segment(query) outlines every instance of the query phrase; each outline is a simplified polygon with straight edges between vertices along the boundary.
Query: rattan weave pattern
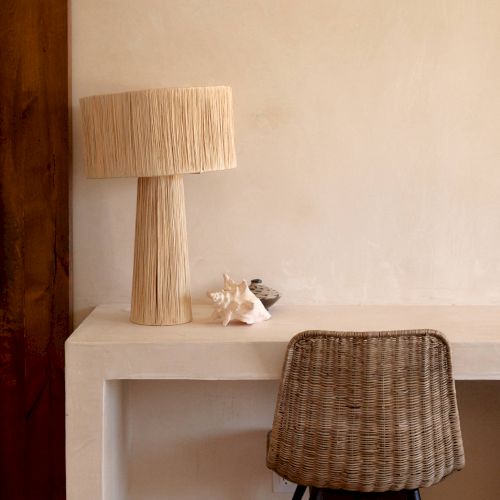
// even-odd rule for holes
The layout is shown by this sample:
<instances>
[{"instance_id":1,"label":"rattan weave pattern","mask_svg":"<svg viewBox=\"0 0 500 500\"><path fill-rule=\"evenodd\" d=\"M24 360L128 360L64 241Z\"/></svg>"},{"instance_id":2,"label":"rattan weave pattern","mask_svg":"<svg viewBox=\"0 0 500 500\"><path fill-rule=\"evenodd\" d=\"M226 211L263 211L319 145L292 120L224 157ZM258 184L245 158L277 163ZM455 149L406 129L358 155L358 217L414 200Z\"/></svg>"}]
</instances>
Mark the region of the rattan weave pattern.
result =
<instances>
[{"instance_id":1,"label":"rattan weave pattern","mask_svg":"<svg viewBox=\"0 0 500 500\"><path fill-rule=\"evenodd\" d=\"M289 480L302 485L365 492L375 492L418 488L434 484L450 473L464 467L464 455L448 343L440 333L432 330L407 330L386 332L343 332L309 331L296 335L288 345L267 456L267 466Z\"/></svg>"}]
</instances>

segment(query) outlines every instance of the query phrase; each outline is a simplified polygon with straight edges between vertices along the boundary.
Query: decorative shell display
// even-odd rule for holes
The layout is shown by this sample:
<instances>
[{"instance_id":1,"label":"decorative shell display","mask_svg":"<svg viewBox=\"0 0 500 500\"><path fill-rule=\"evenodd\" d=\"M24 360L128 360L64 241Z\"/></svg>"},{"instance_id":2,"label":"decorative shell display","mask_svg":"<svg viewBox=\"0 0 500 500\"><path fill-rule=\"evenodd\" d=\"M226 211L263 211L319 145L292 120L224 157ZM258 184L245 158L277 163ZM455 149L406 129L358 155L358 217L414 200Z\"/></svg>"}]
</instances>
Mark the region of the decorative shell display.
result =
<instances>
[{"instance_id":1,"label":"decorative shell display","mask_svg":"<svg viewBox=\"0 0 500 500\"><path fill-rule=\"evenodd\" d=\"M231 279L227 274L223 274L224 280L224 287L221 291L215 292L208 292L207 294L212 300L215 306L214 317L222 321L222 325L226 326L233 318L247 324L252 324L267 320L271 317L270 313L266 310L262 303L250 290L246 281L244 280L238 283Z\"/></svg>"},{"instance_id":2,"label":"decorative shell display","mask_svg":"<svg viewBox=\"0 0 500 500\"><path fill-rule=\"evenodd\" d=\"M268 309L276 302L279 300L280 296L279 292L263 284L261 279L252 279L249 288L256 297L260 299L265 308Z\"/></svg>"}]
</instances>

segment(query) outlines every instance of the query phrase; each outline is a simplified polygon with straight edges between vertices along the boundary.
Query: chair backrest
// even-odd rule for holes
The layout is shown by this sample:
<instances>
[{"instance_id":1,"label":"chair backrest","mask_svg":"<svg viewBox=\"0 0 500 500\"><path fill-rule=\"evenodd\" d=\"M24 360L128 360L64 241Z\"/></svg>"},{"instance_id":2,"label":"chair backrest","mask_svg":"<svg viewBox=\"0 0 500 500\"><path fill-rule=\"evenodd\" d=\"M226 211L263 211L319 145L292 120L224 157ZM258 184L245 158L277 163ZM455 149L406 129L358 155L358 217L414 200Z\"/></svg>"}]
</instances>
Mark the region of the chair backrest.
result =
<instances>
[{"instance_id":1,"label":"chair backrest","mask_svg":"<svg viewBox=\"0 0 500 500\"><path fill-rule=\"evenodd\" d=\"M302 485L364 492L412 489L432 485L455 470L463 468L465 462L448 344L440 333L432 330L382 332L345 332L307 331L294 336L288 345L268 449L267 466L289 480Z\"/></svg>"}]
</instances>

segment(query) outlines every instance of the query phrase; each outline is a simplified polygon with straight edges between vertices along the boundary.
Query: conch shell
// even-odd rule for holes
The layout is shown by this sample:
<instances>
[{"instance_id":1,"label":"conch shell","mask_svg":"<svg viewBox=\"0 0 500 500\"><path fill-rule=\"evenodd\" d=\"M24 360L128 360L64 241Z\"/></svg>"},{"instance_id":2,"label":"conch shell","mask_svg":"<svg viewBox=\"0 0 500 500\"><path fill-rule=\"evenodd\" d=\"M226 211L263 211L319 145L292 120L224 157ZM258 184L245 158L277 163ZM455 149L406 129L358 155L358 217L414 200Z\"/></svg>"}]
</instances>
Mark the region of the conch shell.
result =
<instances>
[{"instance_id":1,"label":"conch shell","mask_svg":"<svg viewBox=\"0 0 500 500\"><path fill-rule=\"evenodd\" d=\"M247 324L252 324L267 320L271 317L270 313L266 310L262 303L250 290L246 281L244 280L238 283L231 279L227 274L223 274L224 280L224 286L223 290L216 292L208 292L207 294L212 300L215 306L214 317L222 321L222 325L226 326L233 318Z\"/></svg>"}]
</instances>

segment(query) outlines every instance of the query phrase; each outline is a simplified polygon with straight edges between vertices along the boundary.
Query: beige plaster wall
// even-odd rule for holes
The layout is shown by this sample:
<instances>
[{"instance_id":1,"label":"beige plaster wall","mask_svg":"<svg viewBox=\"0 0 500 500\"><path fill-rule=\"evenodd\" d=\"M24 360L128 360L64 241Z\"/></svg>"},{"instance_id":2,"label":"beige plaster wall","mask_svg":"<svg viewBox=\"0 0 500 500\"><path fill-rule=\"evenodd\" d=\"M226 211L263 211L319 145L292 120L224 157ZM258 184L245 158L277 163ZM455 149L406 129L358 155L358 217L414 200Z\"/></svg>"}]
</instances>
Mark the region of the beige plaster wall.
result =
<instances>
[{"instance_id":1,"label":"beige plaster wall","mask_svg":"<svg viewBox=\"0 0 500 500\"><path fill-rule=\"evenodd\" d=\"M353 303L500 303L500 139L500 103L498 85L500 74L500 3L487 1L401 0L74 0L73 5L74 193L74 307L77 322L96 304L130 300L136 181L131 179L85 180L77 99L84 95L150 87L225 84L233 86L239 169L185 178L193 296L202 300L207 289L220 287L223 270L239 278L259 276L283 293L288 302Z\"/></svg>"},{"instance_id":2,"label":"beige plaster wall","mask_svg":"<svg viewBox=\"0 0 500 500\"><path fill-rule=\"evenodd\" d=\"M79 323L96 303L130 301L136 182L130 179L86 180L83 168L78 99L85 95L151 87L227 84L233 86L239 168L233 171L185 177L193 297L202 301L206 290L220 287L223 270L238 278L260 277L283 293L283 300L292 303L443 303L500 304L500 94L500 2L440 0L72 0L72 48L74 119L73 232L75 322ZM208 398L205 386L184 384L172 392L178 399L170 399L160 385L137 383L130 388L129 431L131 499L194 498L183 487L191 478L205 478L213 466L204 461L224 454L224 444L242 445L241 464L251 493L235 496L242 477L219 472L227 498L273 498L262 460L260 435L268 425L274 389L268 384L250 387L244 383L212 388L218 395L208 407L208 417L197 412L197 402ZM453 486L457 499L470 499L471 487L477 500L497 499L498 483L492 468L500 459L495 422L499 422L498 384L468 387L465 412L473 423L479 407L492 409L477 429L471 422L467 437L476 450L465 477ZM192 471L192 456L199 457L201 472L185 475L168 494L161 464L167 465L171 459L157 443L170 443L179 431L189 443L177 466ZM183 427L172 428L166 415L177 400L190 416ZM193 430L206 422L221 423L212 438L210 425ZM230 468L234 447L220 464ZM216 490L202 498L222 499ZM144 466L157 455L156 468ZM231 427L236 410L241 418Z\"/></svg>"}]
</instances>

